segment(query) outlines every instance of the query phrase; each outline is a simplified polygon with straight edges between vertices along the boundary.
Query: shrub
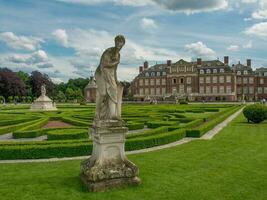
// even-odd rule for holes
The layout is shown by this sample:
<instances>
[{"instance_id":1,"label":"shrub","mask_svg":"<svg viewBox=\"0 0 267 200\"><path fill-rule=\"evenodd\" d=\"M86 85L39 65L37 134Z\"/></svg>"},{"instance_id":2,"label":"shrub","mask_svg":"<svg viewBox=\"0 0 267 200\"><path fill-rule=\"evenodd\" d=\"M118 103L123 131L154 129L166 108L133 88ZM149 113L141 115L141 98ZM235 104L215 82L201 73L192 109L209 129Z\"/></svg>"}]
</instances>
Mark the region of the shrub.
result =
<instances>
[{"instance_id":1,"label":"shrub","mask_svg":"<svg viewBox=\"0 0 267 200\"><path fill-rule=\"evenodd\" d=\"M187 105L189 103L185 100L181 100L179 103L182 105Z\"/></svg>"},{"instance_id":2,"label":"shrub","mask_svg":"<svg viewBox=\"0 0 267 200\"><path fill-rule=\"evenodd\" d=\"M140 122L127 122L127 126L129 130L134 130L143 129L144 127L144 123Z\"/></svg>"},{"instance_id":3,"label":"shrub","mask_svg":"<svg viewBox=\"0 0 267 200\"><path fill-rule=\"evenodd\" d=\"M248 122L259 123L267 119L267 109L265 105L255 104L254 105L250 105L244 108L243 113L246 118L247 118Z\"/></svg>"},{"instance_id":4,"label":"shrub","mask_svg":"<svg viewBox=\"0 0 267 200\"><path fill-rule=\"evenodd\" d=\"M88 138L88 130L86 129L75 129L70 128L66 129L52 130L47 132L47 139L50 140L60 140L77 139Z\"/></svg>"}]
</instances>

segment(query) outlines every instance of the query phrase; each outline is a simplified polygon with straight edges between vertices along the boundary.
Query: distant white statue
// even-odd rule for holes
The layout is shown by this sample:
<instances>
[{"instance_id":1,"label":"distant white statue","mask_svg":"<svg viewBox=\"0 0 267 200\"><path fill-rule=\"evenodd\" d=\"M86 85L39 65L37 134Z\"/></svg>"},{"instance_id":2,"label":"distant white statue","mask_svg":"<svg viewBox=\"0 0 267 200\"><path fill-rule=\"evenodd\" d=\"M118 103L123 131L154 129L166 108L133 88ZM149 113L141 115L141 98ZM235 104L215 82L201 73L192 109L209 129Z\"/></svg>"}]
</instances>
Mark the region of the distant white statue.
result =
<instances>
[{"instance_id":1,"label":"distant white statue","mask_svg":"<svg viewBox=\"0 0 267 200\"><path fill-rule=\"evenodd\" d=\"M41 96L46 96L46 87L44 83L41 87Z\"/></svg>"},{"instance_id":2,"label":"distant white statue","mask_svg":"<svg viewBox=\"0 0 267 200\"><path fill-rule=\"evenodd\" d=\"M101 57L100 63L96 70L95 74L95 78L97 87L96 100L96 120L108 120L112 119L116 120L121 119L121 109L122 97L123 87L120 83L117 78L117 68L120 61L120 51L122 47L123 47L125 43L125 39L123 35L118 35L115 39L115 47L112 47L105 50Z\"/></svg>"}]
</instances>

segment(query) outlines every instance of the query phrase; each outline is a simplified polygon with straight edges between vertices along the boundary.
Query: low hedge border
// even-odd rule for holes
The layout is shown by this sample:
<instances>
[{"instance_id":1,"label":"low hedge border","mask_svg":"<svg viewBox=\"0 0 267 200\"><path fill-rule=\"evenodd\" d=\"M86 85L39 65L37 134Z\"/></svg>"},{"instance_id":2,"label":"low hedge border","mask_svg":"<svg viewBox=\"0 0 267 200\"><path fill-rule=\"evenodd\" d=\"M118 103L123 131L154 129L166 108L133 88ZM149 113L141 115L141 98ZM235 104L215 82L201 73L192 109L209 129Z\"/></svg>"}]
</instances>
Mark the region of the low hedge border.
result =
<instances>
[{"instance_id":1,"label":"low hedge border","mask_svg":"<svg viewBox=\"0 0 267 200\"><path fill-rule=\"evenodd\" d=\"M70 128L68 129L60 129L47 131L47 139L50 140L66 140L81 139L88 138L88 130L86 129L80 129Z\"/></svg>"}]
</instances>

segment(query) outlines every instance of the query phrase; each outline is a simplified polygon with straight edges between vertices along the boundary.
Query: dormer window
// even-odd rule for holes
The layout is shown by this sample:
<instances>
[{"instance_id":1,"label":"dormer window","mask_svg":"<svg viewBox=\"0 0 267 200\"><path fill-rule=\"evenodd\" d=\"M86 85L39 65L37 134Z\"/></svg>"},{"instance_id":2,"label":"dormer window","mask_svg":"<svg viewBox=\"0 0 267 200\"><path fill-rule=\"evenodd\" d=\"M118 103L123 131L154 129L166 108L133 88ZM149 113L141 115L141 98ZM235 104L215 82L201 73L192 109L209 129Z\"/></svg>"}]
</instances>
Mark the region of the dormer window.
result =
<instances>
[{"instance_id":1,"label":"dormer window","mask_svg":"<svg viewBox=\"0 0 267 200\"><path fill-rule=\"evenodd\" d=\"M162 75L166 75L166 72L162 72Z\"/></svg>"},{"instance_id":2,"label":"dormer window","mask_svg":"<svg viewBox=\"0 0 267 200\"><path fill-rule=\"evenodd\" d=\"M224 73L224 69L222 67L220 70L220 73Z\"/></svg>"},{"instance_id":3,"label":"dormer window","mask_svg":"<svg viewBox=\"0 0 267 200\"><path fill-rule=\"evenodd\" d=\"M200 74L204 74L204 70L200 70Z\"/></svg>"},{"instance_id":4,"label":"dormer window","mask_svg":"<svg viewBox=\"0 0 267 200\"><path fill-rule=\"evenodd\" d=\"M217 69L213 69L213 73L217 73Z\"/></svg>"},{"instance_id":5,"label":"dormer window","mask_svg":"<svg viewBox=\"0 0 267 200\"><path fill-rule=\"evenodd\" d=\"M207 74L210 74L211 72L211 70L209 69L207 69Z\"/></svg>"},{"instance_id":6,"label":"dormer window","mask_svg":"<svg viewBox=\"0 0 267 200\"><path fill-rule=\"evenodd\" d=\"M152 71L151 76L155 76L155 73L153 72Z\"/></svg>"},{"instance_id":7,"label":"dormer window","mask_svg":"<svg viewBox=\"0 0 267 200\"><path fill-rule=\"evenodd\" d=\"M157 76L160 76L162 74L159 72L157 72Z\"/></svg>"},{"instance_id":8,"label":"dormer window","mask_svg":"<svg viewBox=\"0 0 267 200\"><path fill-rule=\"evenodd\" d=\"M267 76L267 72L264 72L264 76Z\"/></svg>"},{"instance_id":9,"label":"dormer window","mask_svg":"<svg viewBox=\"0 0 267 200\"><path fill-rule=\"evenodd\" d=\"M146 77L149 77L149 73L147 71L145 74Z\"/></svg>"},{"instance_id":10,"label":"dormer window","mask_svg":"<svg viewBox=\"0 0 267 200\"><path fill-rule=\"evenodd\" d=\"M244 75L247 75L248 73L248 71L246 69L244 72Z\"/></svg>"},{"instance_id":11,"label":"dormer window","mask_svg":"<svg viewBox=\"0 0 267 200\"><path fill-rule=\"evenodd\" d=\"M241 71L237 71L237 75L241 75Z\"/></svg>"}]
</instances>

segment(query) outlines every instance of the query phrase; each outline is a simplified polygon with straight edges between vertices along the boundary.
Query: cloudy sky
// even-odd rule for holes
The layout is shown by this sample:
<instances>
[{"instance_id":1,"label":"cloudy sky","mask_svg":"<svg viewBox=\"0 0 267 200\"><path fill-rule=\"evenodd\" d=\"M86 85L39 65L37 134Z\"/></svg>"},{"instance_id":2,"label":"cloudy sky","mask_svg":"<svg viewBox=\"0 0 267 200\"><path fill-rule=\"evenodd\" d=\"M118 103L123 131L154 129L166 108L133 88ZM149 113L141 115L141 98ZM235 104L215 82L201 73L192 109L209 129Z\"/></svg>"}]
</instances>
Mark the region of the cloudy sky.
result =
<instances>
[{"instance_id":1,"label":"cloudy sky","mask_svg":"<svg viewBox=\"0 0 267 200\"><path fill-rule=\"evenodd\" d=\"M240 61L244 63L247 58L252 58L253 67L267 66L267 0L144 0L18 0L0 0L0 67L8 67L15 71L22 70L26 72L37 70L46 73L56 82L65 81L70 78L89 77L91 72L97 67L102 51L113 45L113 39L118 33L126 36L126 44L121 53L121 63L119 69L119 79L130 81L138 72L138 68L146 59L151 64L166 62L168 58L174 62L182 58L189 61L201 57L205 59L222 59L224 55L229 55L232 64Z\"/></svg>"}]
</instances>

